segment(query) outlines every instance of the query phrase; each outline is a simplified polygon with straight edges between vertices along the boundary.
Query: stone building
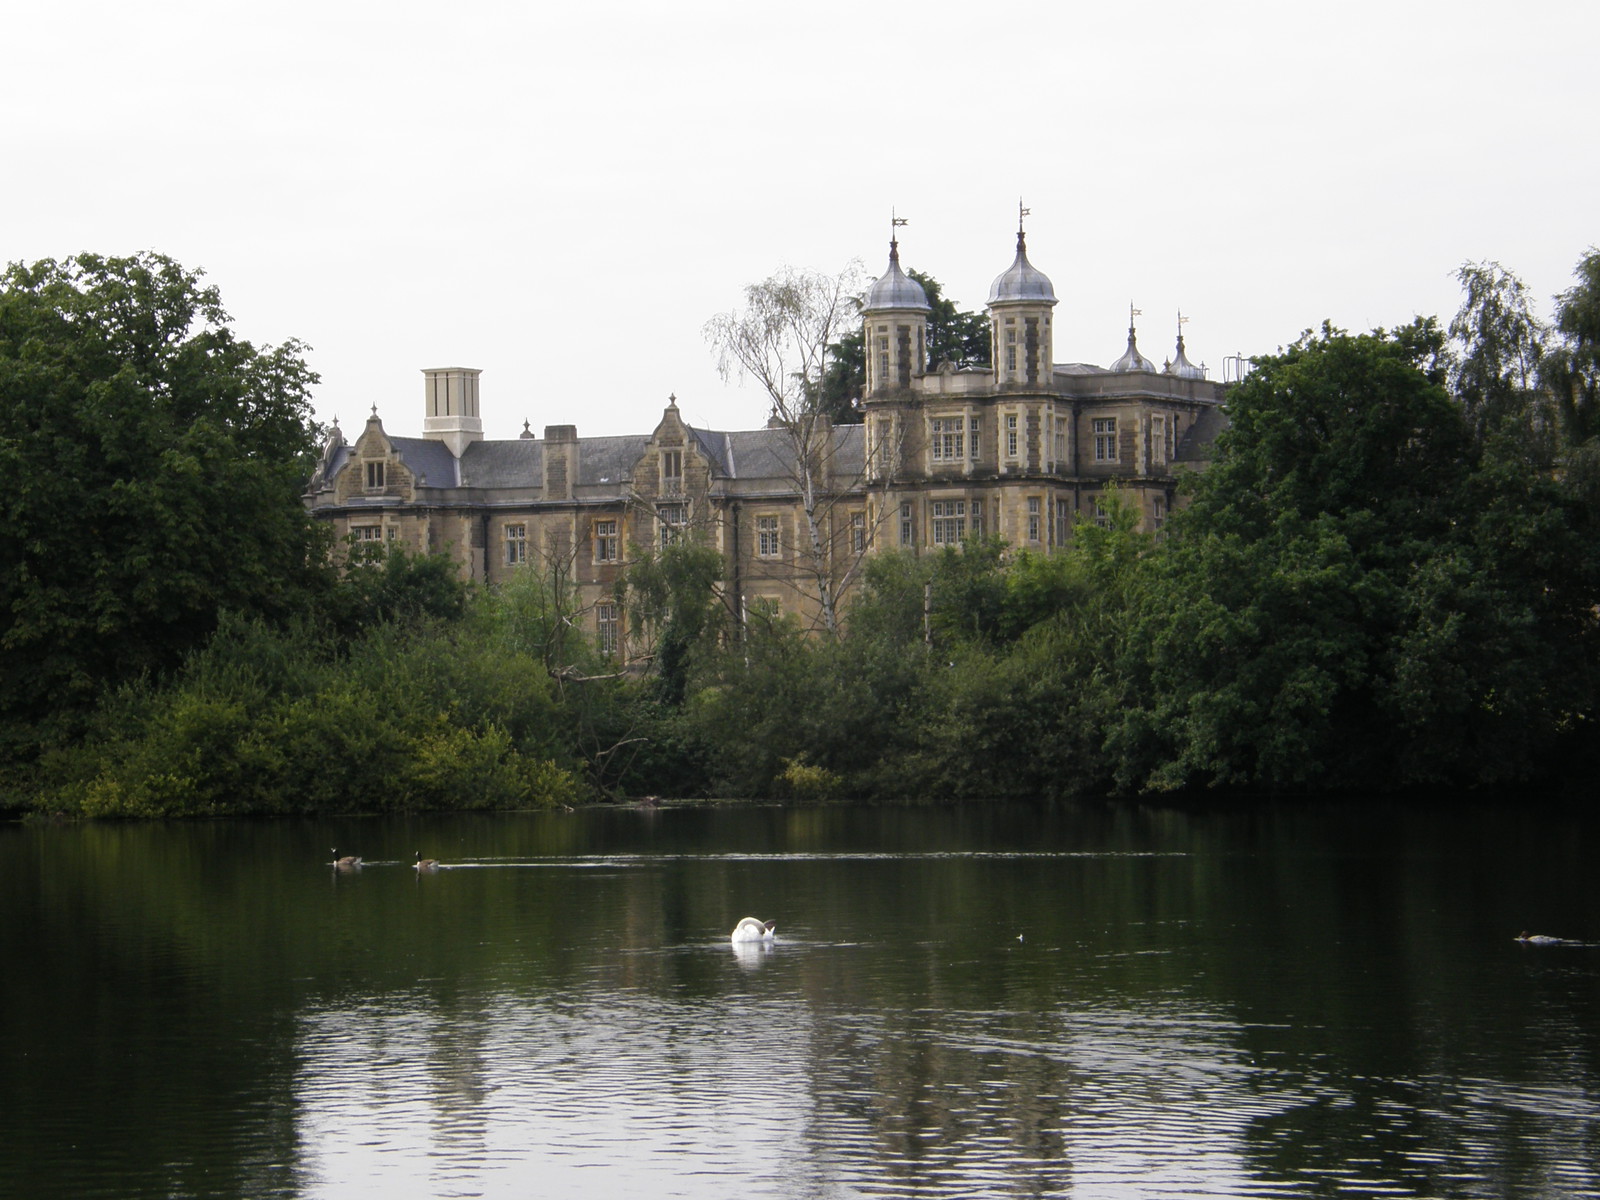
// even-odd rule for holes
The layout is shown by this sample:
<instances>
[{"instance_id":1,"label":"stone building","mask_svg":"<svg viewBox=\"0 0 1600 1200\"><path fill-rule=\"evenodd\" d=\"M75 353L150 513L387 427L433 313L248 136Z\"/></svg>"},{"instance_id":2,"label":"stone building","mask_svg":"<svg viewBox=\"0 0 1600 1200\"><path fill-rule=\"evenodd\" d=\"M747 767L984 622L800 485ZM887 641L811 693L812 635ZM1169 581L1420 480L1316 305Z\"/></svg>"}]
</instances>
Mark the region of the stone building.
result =
<instances>
[{"instance_id":1,"label":"stone building","mask_svg":"<svg viewBox=\"0 0 1600 1200\"><path fill-rule=\"evenodd\" d=\"M735 433L695 429L683 422L673 398L650 434L582 438L574 425L552 425L509 441L483 439L477 369L424 370L422 438L392 436L375 411L352 444L335 425L307 493L307 504L359 548L373 542L449 555L470 579L494 584L533 564L561 572L575 587L602 647L622 652L625 622L612 593L619 572L642 551L693 532L724 556L724 601L742 618L758 607L817 623L822 580L845 601L865 556L888 548L920 553L956 544L970 534L998 535L1014 546L1043 552L1067 544L1076 519L1101 520L1109 487L1140 511L1145 528L1159 529L1174 503L1180 470L1203 465L1222 418L1222 387L1187 359L1180 330L1174 357L1159 369L1139 352L1131 322L1126 351L1108 367L1054 361L1053 284L1028 259L1020 227L1014 262L993 282L986 307L992 326L991 363L979 366L926 362L928 298L900 266L897 243L891 240L888 268L870 287L862 311L866 377L860 423L827 427L808 452L819 487L814 536L802 506L797 438L783 425Z\"/></svg>"},{"instance_id":2,"label":"stone building","mask_svg":"<svg viewBox=\"0 0 1600 1200\"><path fill-rule=\"evenodd\" d=\"M1145 529L1160 529L1175 502L1179 470L1203 464L1222 421L1222 387L1188 360L1180 328L1174 356L1160 369L1139 352L1131 319L1126 351L1108 367L1056 362L1052 311L1057 302L1051 281L1028 261L1024 233L1019 227L1014 263L994 280L986 305L991 325L990 363L978 367L923 363L929 305L921 287L901 271L896 243L891 242L888 270L871 287L862 312L866 354L864 412L867 440L863 485L875 545L918 549L957 543L967 534L997 534L1015 547L1042 551L1067 544L1076 519L1103 520L1108 486L1139 510Z\"/></svg>"}]
</instances>

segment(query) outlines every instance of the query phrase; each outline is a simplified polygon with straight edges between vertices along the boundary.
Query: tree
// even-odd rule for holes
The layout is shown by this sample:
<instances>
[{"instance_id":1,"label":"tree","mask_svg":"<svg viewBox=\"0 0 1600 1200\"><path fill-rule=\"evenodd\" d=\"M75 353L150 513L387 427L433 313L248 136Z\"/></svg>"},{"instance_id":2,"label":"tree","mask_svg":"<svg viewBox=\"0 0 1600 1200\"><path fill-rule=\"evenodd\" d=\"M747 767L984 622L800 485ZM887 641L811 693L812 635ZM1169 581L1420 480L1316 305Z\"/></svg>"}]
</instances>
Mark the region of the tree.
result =
<instances>
[{"instance_id":1,"label":"tree","mask_svg":"<svg viewBox=\"0 0 1600 1200\"><path fill-rule=\"evenodd\" d=\"M958 310L954 302L943 295L941 284L931 276L915 270L906 273L923 288L930 305L927 327L927 343L928 365L934 367L947 360L956 366L988 363L991 340L990 320L986 313Z\"/></svg>"},{"instance_id":2,"label":"tree","mask_svg":"<svg viewBox=\"0 0 1600 1200\"><path fill-rule=\"evenodd\" d=\"M839 477L838 444L823 391L832 349L855 321L852 297L858 287L859 269L853 265L837 275L786 268L763 281L746 287L744 308L717 315L705 325L705 335L718 353L722 376L750 376L763 388L772 404L772 421L788 435L791 474L805 520L807 544L796 552L812 585L824 628L835 637L839 633L838 596L849 577L836 580L832 549L834 508L857 479Z\"/></svg>"},{"instance_id":3,"label":"tree","mask_svg":"<svg viewBox=\"0 0 1600 1200\"><path fill-rule=\"evenodd\" d=\"M718 584L725 568L722 554L709 544L690 536L676 540L656 552L645 551L629 566L619 582L616 594L636 626L635 632L644 642L637 656L651 661L657 699L670 706L681 705L687 692L689 675L697 657L708 653L720 639L722 610Z\"/></svg>"},{"instance_id":4,"label":"tree","mask_svg":"<svg viewBox=\"0 0 1600 1200\"><path fill-rule=\"evenodd\" d=\"M1449 373L1451 386L1480 442L1497 433L1515 435L1524 441L1543 435L1547 427L1536 382L1548 330L1531 308L1529 294L1520 280L1497 263L1464 263L1456 275L1464 290L1463 304L1448 327L1449 336L1462 348Z\"/></svg>"},{"instance_id":5,"label":"tree","mask_svg":"<svg viewBox=\"0 0 1600 1200\"><path fill-rule=\"evenodd\" d=\"M212 632L222 611L280 619L329 583L324 547L299 498L314 441L308 393L316 380L297 341L259 349L235 336L216 289L165 256L147 253L123 259L92 255L9 266L0 278L0 488L8 513L0 534L0 649L5 659L0 711L14 720L86 705L104 686L171 667Z\"/></svg>"},{"instance_id":6,"label":"tree","mask_svg":"<svg viewBox=\"0 0 1600 1200\"><path fill-rule=\"evenodd\" d=\"M1436 340L1421 321L1406 330L1353 337L1328 328L1267 359L1230 396L1231 429L1219 439L1217 460L1195 483L1193 504L1169 522L1167 551L1134 630L1127 667L1138 699L1125 707L1111 735L1122 784L1136 789L1202 785L1352 789L1427 784L1497 784L1526 780L1552 765L1552 749L1580 737L1592 722L1595 640L1593 572L1570 500L1546 474L1515 458L1476 455L1462 410L1424 369Z\"/></svg>"},{"instance_id":7,"label":"tree","mask_svg":"<svg viewBox=\"0 0 1600 1200\"><path fill-rule=\"evenodd\" d=\"M1542 380L1555 398L1568 445L1576 446L1600 435L1600 249L1590 248L1574 271L1579 283L1557 297L1555 330L1559 338L1543 363Z\"/></svg>"}]
</instances>

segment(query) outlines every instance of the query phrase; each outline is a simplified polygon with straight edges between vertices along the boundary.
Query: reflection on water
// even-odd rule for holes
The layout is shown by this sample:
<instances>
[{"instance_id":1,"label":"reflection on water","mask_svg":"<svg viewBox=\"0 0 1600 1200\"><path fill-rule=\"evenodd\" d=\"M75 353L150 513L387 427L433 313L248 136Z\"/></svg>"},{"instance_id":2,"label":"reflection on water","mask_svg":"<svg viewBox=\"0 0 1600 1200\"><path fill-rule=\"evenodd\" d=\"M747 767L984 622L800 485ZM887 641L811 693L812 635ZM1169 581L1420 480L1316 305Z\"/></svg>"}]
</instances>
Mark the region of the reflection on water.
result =
<instances>
[{"instance_id":1,"label":"reflection on water","mask_svg":"<svg viewBox=\"0 0 1600 1200\"><path fill-rule=\"evenodd\" d=\"M1534 924L1590 941L1600 930L1600 906L1583 883L1590 824L1550 828L1518 815L1308 812L1188 815L1148 810L666 810L482 818L0 831L12 872L0 879L9 977L0 1014L0 1085L14 1114L0 1133L0 1194L140 1197L355 1196L1600 1196L1600 946L1519 946L1511 935ZM777 943L729 945L728 929L746 913L778 920ZM368 859L358 871L331 871L325 847L337 843ZM413 870L415 846L445 862L437 873Z\"/></svg>"}]
</instances>

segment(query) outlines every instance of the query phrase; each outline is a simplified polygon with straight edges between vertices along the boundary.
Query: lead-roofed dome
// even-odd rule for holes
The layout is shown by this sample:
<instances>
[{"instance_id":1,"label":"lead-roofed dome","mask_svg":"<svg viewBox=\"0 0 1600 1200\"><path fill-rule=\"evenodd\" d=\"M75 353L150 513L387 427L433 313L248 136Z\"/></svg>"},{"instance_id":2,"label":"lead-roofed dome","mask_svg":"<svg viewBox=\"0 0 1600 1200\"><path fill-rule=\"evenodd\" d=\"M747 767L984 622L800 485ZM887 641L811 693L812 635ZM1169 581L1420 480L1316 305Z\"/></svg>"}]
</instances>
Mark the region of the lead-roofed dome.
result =
<instances>
[{"instance_id":1,"label":"lead-roofed dome","mask_svg":"<svg viewBox=\"0 0 1600 1200\"><path fill-rule=\"evenodd\" d=\"M867 293L862 312L893 309L908 309L931 310L923 287L903 272L899 263L897 241L891 240L889 269L871 285Z\"/></svg>"},{"instance_id":2,"label":"lead-roofed dome","mask_svg":"<svg viewBox=\"0 0 1600 1200\"><path fill-rule=\"evenodd\" d=\"M1141 372L1156 373L1157 369L1152 361L1144 356L1138 351L1134 326L1130 320L1127 348L1123 355L1114 362L1109 369L1113 372Z\"/></svg>"},{"instance_id":3,"label":"lead-roofed dome","mask_svg":"<svg viewBox=\"0 0 1600 1200\"><path fill-rule=\"evenodd\" d=\"M988 304L1022 301L1053 304L1057 302L1050 279L1031 265L1027 258L1024 233L1018 229L1016 257L1011 267L994 280L988 300Z\"/></svg>"},{"instance_id":4,"label":"lead-roofed dome","mask_svg":"<svg viewBox=\"0 0 1600 1200\"><path fill-rule=\"evenodd\" d=\"M1179 378L1192 379L1204 379L1206 373L1203 366L1196 366L1187 359L1182 328L1187 319L1182 314L1180 309L1177 316L1178 328L1175 358L1164 364L1164 371Z\"/></svg>"}]
</instances>

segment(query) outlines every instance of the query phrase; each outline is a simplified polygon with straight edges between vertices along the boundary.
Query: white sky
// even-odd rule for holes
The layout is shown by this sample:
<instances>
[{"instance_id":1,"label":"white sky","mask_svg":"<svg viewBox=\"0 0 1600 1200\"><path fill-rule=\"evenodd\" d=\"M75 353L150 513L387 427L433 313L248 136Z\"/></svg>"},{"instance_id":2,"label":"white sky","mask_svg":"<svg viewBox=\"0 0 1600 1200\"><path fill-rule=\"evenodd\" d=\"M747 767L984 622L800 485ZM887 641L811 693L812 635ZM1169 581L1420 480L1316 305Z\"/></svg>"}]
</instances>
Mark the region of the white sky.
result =
<instances>
[{"instance_id":1,"label":"white sky","mask_svg":"<svg viewBox=\"0 0 1600 1200\"><path fill-rule=\"evenodd\" d=\"M759 427L767 408L757 393L724 385L700 330L711 315L737 306L743 286L785 266L884 270L891 207L911 222L900 233L903 264L933 274L962 308L978 309L1013 255L1018 198L1028 204L1029 257L1056 285L1056 358L1107 364L1123 351L1129 300L1140 306L1140 348L1159 363L1172 352L1176 308L1184 310L1188 356L1219 374L1225 355L1270 352L1326 318L1355 331L1456 310L1461 262L1493 258L1519 274L1546 306L1600 234L1599 3L1352 0L1334 6L1204 0L1187 2L809 3L416 3L16 0L0 21L0 256L6 261L155 249L208 273L245 337L262 344L297 336L313 347L318 416L354 432L375 403L391 434L420 433L423 367L480 366L487 436L576 422L582 435L649 431L672 392L691 423L723 429Z\"/></svg>"}]
</instances>

